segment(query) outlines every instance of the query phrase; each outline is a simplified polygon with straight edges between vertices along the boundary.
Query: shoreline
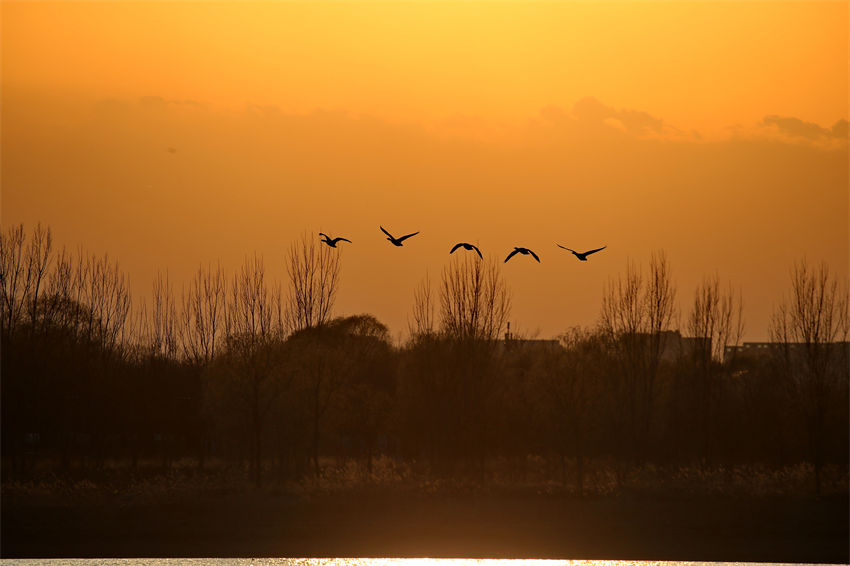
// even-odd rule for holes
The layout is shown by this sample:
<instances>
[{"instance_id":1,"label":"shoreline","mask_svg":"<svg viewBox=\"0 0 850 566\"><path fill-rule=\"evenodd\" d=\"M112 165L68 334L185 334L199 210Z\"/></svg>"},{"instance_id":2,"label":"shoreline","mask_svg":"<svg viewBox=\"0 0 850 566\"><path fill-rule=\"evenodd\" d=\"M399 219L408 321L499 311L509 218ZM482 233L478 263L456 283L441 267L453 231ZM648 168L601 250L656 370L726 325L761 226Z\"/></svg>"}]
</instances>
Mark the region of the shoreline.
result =
<instances>
[{"instance_id":1,"label":"shoreline","mask_svg":"<svg viewBox=\"0 0 850 566\"><path fill-rule=\"evenodd\" d=\"M823 497L784 496L742 497L618 495L587 498L531 494L501 495L484 494L428 495L376 491L298 496L262 493L140 503L109 501L83 503L40 501L3 497L1 558L146 557L331 557L535 558L849 563L850 559L850 530L847 494Z\"/></svg>"}]
</instances>

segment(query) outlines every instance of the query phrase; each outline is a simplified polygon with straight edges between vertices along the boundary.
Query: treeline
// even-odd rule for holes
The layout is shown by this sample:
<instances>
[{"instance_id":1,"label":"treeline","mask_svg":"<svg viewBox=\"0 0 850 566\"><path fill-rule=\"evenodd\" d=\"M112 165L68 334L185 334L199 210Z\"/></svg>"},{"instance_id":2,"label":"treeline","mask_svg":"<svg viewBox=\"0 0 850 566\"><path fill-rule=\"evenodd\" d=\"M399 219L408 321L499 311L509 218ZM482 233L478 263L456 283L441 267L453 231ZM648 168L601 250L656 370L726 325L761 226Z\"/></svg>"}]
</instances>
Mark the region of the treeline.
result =
<instances>
[{"instance_id":1,"label":"treeline","mask_svg":"<svg viewBox=\"0 0 850 566\"><path fill-rule=\"evenodd\" d=\"M665 255L654 255L645 268L632 264L606 287L597 326L571 329L556 340L532 340L507 333L511 296L496 263L467 258L447 265L435 289L427 280L414 290L409 339L402 345L392 345L387 328L370 315L335 318L332 313L341 270L338 253L305 236L288 250L286 284L267 279L262 258L251 257L232 275L217 266L202 266L178 297L166 275L155 278L150 304L132 301L127 278L113 261L81 251L54 250L51 231L38 226L28 235L20 225L2 233L2 374L2 463L4 479L26 479L46 465L58 473L97 468L117 459L132 468L155 459L165 468L178 459L193 459L201 469L213 459L244 467L255 484L320 475L326 458L355 459L368 471L377 454L414 462L429 475L486 480L496 467L521 477L530 454L550 461L553 478L565 480L568 462L577 493L582 493L586 461L606 461L624 482L636 465L680 466L785 465L809 461L815 469L815 489L820 490L822 468L832 463L846 469L848 458L848 345L847 290L821 265L795 264L789 294L770 322L771 343L755 349L738 348L743 331L741 299L714 276L702 281L686 313L676 313L676 291Z\"/></svg>"}]
</instances>

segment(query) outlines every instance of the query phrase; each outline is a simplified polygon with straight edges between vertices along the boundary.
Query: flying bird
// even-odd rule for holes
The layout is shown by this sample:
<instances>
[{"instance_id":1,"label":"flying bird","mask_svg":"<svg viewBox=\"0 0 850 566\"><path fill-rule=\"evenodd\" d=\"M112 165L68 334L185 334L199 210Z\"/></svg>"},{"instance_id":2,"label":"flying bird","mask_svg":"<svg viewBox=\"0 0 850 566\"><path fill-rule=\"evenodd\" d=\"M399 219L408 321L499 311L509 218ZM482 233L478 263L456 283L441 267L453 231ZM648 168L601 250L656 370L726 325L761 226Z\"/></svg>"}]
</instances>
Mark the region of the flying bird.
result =
<instances>
[{"instance_id":1,"label":"flying bird","mask_svg":"<svg viewBox=\"0 0 850 566\"><path fill-rule=\"evenodd\" d=\"M600 248L595 249L581 253L575 251L569 248L564 247L559 244L555 244L564 249L569 251L573 254L581 261L587 261L587 256L594 253L598 252L606 248L607 245Z\"/></svg>"},{"instance_id":2,"label":"flying bird","mask_svg":"<svg viewBox=\"0 0 850 566\"><path fill-rule=\"evenodd\" d=\"M380 227L381 231L385 233L388 237L387 239L394 245L399 247L403 245L403 241L419 233L419 231L409 234L403 236L398 238L393 237L388 231Z\"/></svg>"},{"instance_id":3,"label":"flying bird","mask_svg":"<svg viewBox=\"0 0 850 566\"><path fill-rule=\"evenodd\" d=\"M343 241L351 243L351 241L345 238L339 237L335 238L331 238L331 237L323 233L318 234L323 237L322 241L332 248L336 248L338 242Z\"/></svg>"},{"instance_id":4,"label":"flying bird","mask_svg":"<svg viewBox=\"0 0 850 566\"><path fill-rule=\"evenodd\" d=\"M462 247L466 250L474 250L478 254L481 259L484 259L478 247L474 245L467 243L458 243L451 249L450 254L454 253L458 248Z\"/></svg>"},{"instance_id":5,"label":"flying bird","mask_svg":"<svg viewBox=\"0 0 850 566\"><path fill-rule=\"evenodd\" d=\"M539 263L540 261L538 256L534 252L529 249L522 247L515 247L514 250L507 257L504 261L505 263L513 256L518 253L525 255L529 254L533 256L535 260Z\"/></svg>"}]
</instances>

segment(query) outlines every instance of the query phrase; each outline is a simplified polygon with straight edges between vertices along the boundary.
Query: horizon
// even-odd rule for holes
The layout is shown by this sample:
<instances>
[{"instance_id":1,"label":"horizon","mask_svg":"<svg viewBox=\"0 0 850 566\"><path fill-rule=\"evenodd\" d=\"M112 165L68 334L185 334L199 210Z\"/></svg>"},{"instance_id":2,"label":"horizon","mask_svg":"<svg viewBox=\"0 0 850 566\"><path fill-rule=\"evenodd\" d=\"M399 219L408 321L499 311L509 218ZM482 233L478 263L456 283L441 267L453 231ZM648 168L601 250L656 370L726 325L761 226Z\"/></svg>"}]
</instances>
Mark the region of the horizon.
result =
<instances>
[{"instance_id":1,"label":"horizon","mask_svg":"<svg viewBox=\"0 0 850 566\"><path fill-rule=\"evenodd\" d=\"M30 226L22 225L25 249L29 245L34 232L39 227L50 234L53 241L47 265L47 276L51 276L60 255L64 252L74 257L82 252L84 258L105 259L118 268L122 276L127 276L131 302L128 324L131 329L140 324L151 324L138 318L150 316L146 309L153 308L152 300L160 277L170 290L171 298L177 305L181 305L192 279L200 269L221 268L228 286L233 285L233 279L241 268L255 258L262 262L265 273L271 275L267 288L271 291L279 289L284 302L293 285L286 271L286 262L290 260L291 248L287 245L277 265L267 263L266 258L258 253L244 255L241 262L231 268L223 265L219 259L195 265L190 277L181 281L174 281L167 269L154 272L148 292L135 293L138 287L122 266L120 260L82 245L72 246L63 245L49 226L41 224ZM402 327L394 328L375 314L364 310L354 310L343 313L331 308L331 320L361 315L376 316L377 321L386 325L393 345L400 348L411 338L410 331L415 300L414 291L428 279L435 295L433 299L438 323L440 307L440 287L444 270L464 261L463 247L449 257L439 272L426 273L410 291L410 300L404 312L406 319ZM599 328L603 297L609 284L626 276L625 264L624 269L611 274L599 289L599 301L596 319L587 324L565 324L562 330L552 335L544 335L537 329L530 329L516 323L515 317L509 317L500 335L505 338L508 332L515 338L529 339L558 340L574 328L593 330ZM682 296L675 277L675 266L672 266L672 284L675 299L673 315L670 326L663 331L676 331L688 338L687 317L692 308L693 296ZM764 338L751 339L752 332L747 325L746 297L741 296L740 288L731 287L720 278L720 292L731 293L732 300L741 300L743 329L740 341L727 346L739 346L745 343L764 343L772 341L768 334L769 319L764 322ZM813 269L823 265L829 270L830 276L835 277L829 264L822 262L813 262L804 256L789 266L788 288L782 298L790 293L790 274L800 261L806 262ZM643 276L650 274L649 263L627 257L627 261ZM481 259L471 261L494 262L497 268L504 269L506 261L496 255L489 254ZM532 269L537 264L531 257L511 253L512 262L526 261ZM300 246L311 242L309 233L303 232L300 239L289 242L290 246ZM320 252L325 247L317 232L312 242ZM345 243L339 243L337 248L328 250L329 255L340 254ZM344 258L340 257L341 282L345 279ZM652 256L658 255L669 258L663 249L652 252ZM143 335L131 336L131 340L146 340ZM511 302L516 299L509 285L508 290ZM4 238L9 231L18 227L4 227ZM571 253L566 252L573 261L579 262ZM504 282L505 273L499 273ZM177 319L179 325L182 318L181 314ZM337 295L345 285L340 285ZM465 252L474 255L474 250ZM178 312L185 307L178 306Z\"/></svg>"}]
</instances>

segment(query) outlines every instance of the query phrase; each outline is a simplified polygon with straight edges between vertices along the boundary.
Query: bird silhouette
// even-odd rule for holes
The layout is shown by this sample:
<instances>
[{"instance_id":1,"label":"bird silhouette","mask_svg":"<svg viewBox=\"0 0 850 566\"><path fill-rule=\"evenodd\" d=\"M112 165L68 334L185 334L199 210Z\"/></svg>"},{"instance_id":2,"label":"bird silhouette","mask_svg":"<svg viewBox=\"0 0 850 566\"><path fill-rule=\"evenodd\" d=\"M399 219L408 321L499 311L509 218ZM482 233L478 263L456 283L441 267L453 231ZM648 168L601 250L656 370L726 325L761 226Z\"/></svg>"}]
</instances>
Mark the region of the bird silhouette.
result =
<instances>
[{"instance_id":1,"label":"bird silhouette","mask_svg":"<svg viewBox=\"0 0 850 566\"><path fill-rule=\"evenodd\" d=\"M504 261L505 263L513 256L518 253L525 255L529 254L533 256L535 260L539 263L540 261L538 256L534 252L529 249L522 247L515 247L513 251L508 255Z\"/></svg>"},{"instance_id":2,"label":"bird silhouette","mask_svg":"<svg viewBox=\"0 0 850 566\"><path fill-rule=\"evenodd\" d=\"M474 245L467 243L458 243L451 249L450 254L455 253L453 252L462 246L465 250L474 250L478 254L481 259L484 259L478 247Z\"/></svg>"},{"instance_id":3,"label":"bird silhouette","mask_svg":"<svg viewBox=\"0 0 850 566\"><path fill-rule=\"evenodd\" d=\"M587 256L594 253L598 252L606 248L607 245L600 248L595 249L581 253L575 251L569 248L564 247L559 244L555 244L561 248L569 251L577 257L581 261L587 261Z\"/></svg>"},{"instance_id":4,"label":"bird silhouette","mask_svg":"<svg viewBox=\"0 0 850 566\"><path fill-rule=\"evenodd\" d=\"M419 231L409 234L403 236L398 238L393 237L389 232L382 227L380 227L381 231L385 233L388 237L387 239L394 245L399 247L403 245L403 241L419 233Z\"/></svg>"},{"instance_id":5,"label":"bird silhouette","mask_svg":"<svg viewBox=\"0 0 850 566\"><path fill-rule=\"evenodd\" d=\"M331 238L331 237L323 233L318 234L323 237L322 241L331 247L336 248L338 242L343 241L351 243L351 241L345 238L339 237L335 238Z\"/></svg>"}]
</instances>

